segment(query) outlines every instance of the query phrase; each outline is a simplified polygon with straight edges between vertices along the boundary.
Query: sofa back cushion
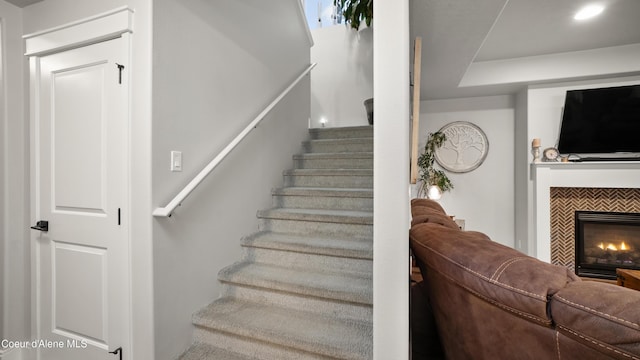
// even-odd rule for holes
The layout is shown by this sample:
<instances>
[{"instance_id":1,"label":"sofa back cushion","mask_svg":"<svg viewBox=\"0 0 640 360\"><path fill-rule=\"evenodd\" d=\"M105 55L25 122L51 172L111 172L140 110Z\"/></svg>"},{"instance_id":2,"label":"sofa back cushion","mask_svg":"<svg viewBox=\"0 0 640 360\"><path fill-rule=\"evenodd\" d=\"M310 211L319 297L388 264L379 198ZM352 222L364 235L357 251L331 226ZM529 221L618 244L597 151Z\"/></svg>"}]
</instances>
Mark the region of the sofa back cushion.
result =
<instances>
[{"instance_id":1,"label":"sofa back cushion","mask_svg":"<svg viewBox=\"0 0 640 360\"><path fill-rule=\"evenodd\" d=\"M455 230L459 230L458 224L448 216L439 213L434 211L424 211L419 215L413 216L411 223L412 228L415 225L423 223L432 223L446 227Z\"/></svg>"},{"instance_id":2,"label":"sofa back cushion","mask_svg":"<svg viewBox=\"0 0 640 360\"><path fill-rule=\"evenodd\" d=\"M414 224L410 231L410 244L418 261L429 271L436 271L454 283L486 301L529 320L549 326L552 322L547 311L548 298L568 283L578 279L565 268L548 264L523 254L513 249L491 241L487 236L479 232L455 230L435 223Z\"/></svg>"},{"instance_id":3,"label":"sofa back cushion","mask_svg":"<svg viewBox=\"0 0 640 360\"><path fill-rule=\"evenodd\" d=\"M412 217L411 226L422 223L434 223L448 227L452 229L459 229L459 227L446 213L439 203L429 199L412 199L411 204L411 209Z\"/></svg>"},{"instance_id":4,"label":"sofa back cushion","mask_svg":"<svg viewBox=\"0 0 640 360\"><path fill-rule=\"evenodd\" d=\"M419 198L415 198L411 200L411 208L412 216L420 215L422 210L428 209L446 215L446 213L442 206L437 202L433 200L429 199Z\"/></svg>"}]
</instances>

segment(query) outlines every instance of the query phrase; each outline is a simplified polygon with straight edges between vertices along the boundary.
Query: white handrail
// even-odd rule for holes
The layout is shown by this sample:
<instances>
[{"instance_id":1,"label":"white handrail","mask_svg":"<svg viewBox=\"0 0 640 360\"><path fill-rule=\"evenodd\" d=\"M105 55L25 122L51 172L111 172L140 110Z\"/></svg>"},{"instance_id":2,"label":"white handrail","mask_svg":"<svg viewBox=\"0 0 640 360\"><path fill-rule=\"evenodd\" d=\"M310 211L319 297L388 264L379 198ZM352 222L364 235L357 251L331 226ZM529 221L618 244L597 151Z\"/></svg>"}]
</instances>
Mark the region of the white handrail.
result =
<instances>
[{"instance_id":1,"label":"white handrail","mask_svg":"<svg viewBox=\"0 0 640 360\"><path fill-rule=\"evenodd\" d=\"M275 106L280 102L283 97L287 95L294 86L316 66L316 62L308 66L288 87L284 90L240 133L204 168L200 172L164 207L158 207L153 212L153 216L158 217L170 217L172 213L183 201L212 171L246 136L250 131L254 129Z\"/></svg>"}]
</instances>

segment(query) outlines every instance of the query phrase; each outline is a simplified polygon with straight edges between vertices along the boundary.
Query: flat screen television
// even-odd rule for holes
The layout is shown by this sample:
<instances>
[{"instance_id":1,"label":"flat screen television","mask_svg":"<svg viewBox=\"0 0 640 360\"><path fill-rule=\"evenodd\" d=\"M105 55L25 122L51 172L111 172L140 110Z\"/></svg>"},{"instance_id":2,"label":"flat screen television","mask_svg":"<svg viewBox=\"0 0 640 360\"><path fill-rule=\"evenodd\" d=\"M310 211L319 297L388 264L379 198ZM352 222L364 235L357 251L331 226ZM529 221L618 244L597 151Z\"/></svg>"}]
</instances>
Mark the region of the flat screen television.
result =
<instances>
[{"instance_id":1,"label":"flat screen television","mask_svg":"<svg viewBox=\"0 0 640 360\"><path fill-rule=\"evenodd\" d=\"M558 151L564 155L570 155L577 160L588 160L589 158L598 160L613 159L640 160L640 85L591 89L567 90L558 144Z\"/></svg>"}]
</instances>

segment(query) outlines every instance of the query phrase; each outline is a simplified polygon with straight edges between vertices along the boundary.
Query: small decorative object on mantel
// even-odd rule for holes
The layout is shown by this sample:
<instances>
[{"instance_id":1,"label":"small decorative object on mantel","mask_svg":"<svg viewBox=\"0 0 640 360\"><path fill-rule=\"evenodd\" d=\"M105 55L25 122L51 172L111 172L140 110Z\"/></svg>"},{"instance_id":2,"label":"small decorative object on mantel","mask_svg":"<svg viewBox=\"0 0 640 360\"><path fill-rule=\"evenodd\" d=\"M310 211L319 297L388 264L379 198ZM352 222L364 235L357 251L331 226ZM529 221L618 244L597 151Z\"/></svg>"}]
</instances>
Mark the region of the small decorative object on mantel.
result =
<instances>
[{"instance_id":1,"label":"small decorative object on mantel","mask_svg":"<svg viewBox=\"0 0 640 360\"><path fill-rule=\"evenodd\" d=\"M557 149L553 147L548 147L550 148L546 148L543 152L543 161L546 162L555 162L559 161L559 153Z\"/></svg>"},{"instance_id":2,"label":"small decorative object on mantel","mask_svg":"<svg viewBox=\"0 0 640 360\"><path fill-rule=\"evenodd\" d=\"M460 121L450 123L442 127L439 131L446 135L446 140L441 147L436 149L435 154L436 161L445 169L452 172L461 173L469 172L477 168L482 164L486 157L488 152L489 146L488 140L484 132L477 125L467 122Z\"/></svg>"},{"instance_id":3,"label":"small decorative object on mantel","mask_svg":"<svg viewBox=\"0 0 640 360\"><path fill-rule=\"evenodd\" d=\"M532 142L532 153L534 158L533 159L533 163L540 163L540 151L541 143L540 138L534 138Z\"/></svg>"},{"instance_id":4,"label":"small decorative object on mantel","mask_svg":"<svg viewBox=\"0 0 640 360\"><path fill-rule=\"evenodd\" d=\"M422 154L418 157L417 164L419 168L419 175L418 179L421 183L418 191L419 197L422 193L430 199L437 200L441 197L442 193L454 188L453 185L444 172L434 167L435 155L435 151L442 146L446 139L446 135L439 131L434 133L430 133L426 143Z\"/></svg>"}]
</instances>

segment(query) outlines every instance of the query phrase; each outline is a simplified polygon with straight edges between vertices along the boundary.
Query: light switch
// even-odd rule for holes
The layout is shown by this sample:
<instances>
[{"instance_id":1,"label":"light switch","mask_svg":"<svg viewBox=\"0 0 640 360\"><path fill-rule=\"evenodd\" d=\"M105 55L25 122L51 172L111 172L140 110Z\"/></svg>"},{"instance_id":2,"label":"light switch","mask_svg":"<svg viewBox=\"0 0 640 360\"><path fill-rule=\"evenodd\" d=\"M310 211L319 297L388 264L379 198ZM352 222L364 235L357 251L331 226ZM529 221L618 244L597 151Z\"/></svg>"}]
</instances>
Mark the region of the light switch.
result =
<instances>
[{"instance_id":1,"label":"light switch","mask_svg":"<svg viewBox=\"0 0 640 360\"><path fill-rule=\"evenodd\" d=\"M171 151L171 163L170 170L173 172L178 172L182 171L182 153L179 151Z\"/></svg>"}]
</instances>

